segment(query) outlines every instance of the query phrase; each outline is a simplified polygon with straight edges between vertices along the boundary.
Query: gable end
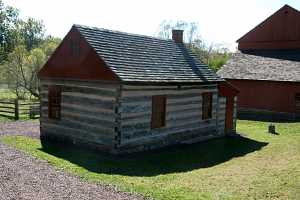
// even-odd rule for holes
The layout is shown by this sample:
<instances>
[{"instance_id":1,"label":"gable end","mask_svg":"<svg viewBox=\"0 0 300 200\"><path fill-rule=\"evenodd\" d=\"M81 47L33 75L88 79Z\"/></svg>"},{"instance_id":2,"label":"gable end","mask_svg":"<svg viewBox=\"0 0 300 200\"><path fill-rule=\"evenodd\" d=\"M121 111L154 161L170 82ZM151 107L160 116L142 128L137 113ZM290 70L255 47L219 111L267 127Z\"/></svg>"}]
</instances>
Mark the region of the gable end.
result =
<instances>
[{"instance_id":1,"label":"gable end","mask_svg":"<svg viewBox=\"0 0 300 200\"><path fill-rule=\"evenodd\" d=\"M94 80L115 81L119 81L118 76L107 66L105 62L96 52L89 44L76 28L77 27L72 27L72 28L52 55L40 71L39 70L38 77L41 78L56 78L73 79Z\"/></svg>"}]
</instances>

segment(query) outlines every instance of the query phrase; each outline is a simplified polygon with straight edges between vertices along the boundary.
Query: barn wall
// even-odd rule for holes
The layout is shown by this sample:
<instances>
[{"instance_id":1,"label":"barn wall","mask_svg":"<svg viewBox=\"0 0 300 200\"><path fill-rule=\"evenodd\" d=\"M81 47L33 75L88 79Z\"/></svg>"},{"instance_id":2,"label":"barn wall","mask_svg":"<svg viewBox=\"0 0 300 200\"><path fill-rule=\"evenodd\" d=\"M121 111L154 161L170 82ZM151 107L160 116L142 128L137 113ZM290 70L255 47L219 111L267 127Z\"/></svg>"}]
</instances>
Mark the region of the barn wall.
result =
<instances>
[{"instance_id":1,"label":"barn wall","mask_svg":"<svg viewBox=\"0 0 300 200\"><path fill-rule=\"evenodd\" d=\"M225 114L217 117L217 112L225 112L224 100L221 101L222 106L218 106L219 99L218 97L216 85L196 86L182 86L179 90L177 86L134 86L124 85L121 90L121 95L119 98L119 110L118 110L120 122L119 129L120 135L118 149L115 151L125 152L145 150L182 142L185 141L190 142L202 140L223 135L224 133L224 126ZM155 129L151 129L152 95L166 95L167 99L166 112L166 127ZM212 119L202 120L202 92L213 92L213 104Z\"/></svg>"},{"instance_id":2,"label":"barn wall","mask_svg":"<svg viewBox=\"0 0 300 200\"><path fill-rule=\"evenodd\" d=\"M227 80L239 90L238 99L238 109L255 109L278 112L289 113L295 114L296 110L295 94L300 92L300 83L286 82L265 81L245 80L234 80L230 79L232 80Z\"/></svg>"},{"instance_id":3,"label":"barn wall","mask_svg":"<svg viewBox=\"0 0 300 200\"><path fill-rule=\"evenodd\" d=\"M300 17L300 12L288 6L284 6L279 10L260 24L250 31L240 39L238 41L238 50L255 49L300 49L300 27L299 23Z\"/></svg>"},{"instance_id":4,"label":"barn wall","mask_svg":"<svg viewBox=\"0 0 300 200\"><path fill-rule=\"evenodd\" d=\"M65 81L59 80L49 80L41 79L41 109L42 113L40 121L41 123L41 135L47 137L52 137L56 139L67 139L73 141L71 142L89 144L100 149L111 150L115 143L115 127L117 126L115 110L119 86L114 84L107 84L96 82ZM56 85L61 86L62 90L61 115L61 120L48 119L48 87L51 85Z\"/></svg>"}]
</instances>

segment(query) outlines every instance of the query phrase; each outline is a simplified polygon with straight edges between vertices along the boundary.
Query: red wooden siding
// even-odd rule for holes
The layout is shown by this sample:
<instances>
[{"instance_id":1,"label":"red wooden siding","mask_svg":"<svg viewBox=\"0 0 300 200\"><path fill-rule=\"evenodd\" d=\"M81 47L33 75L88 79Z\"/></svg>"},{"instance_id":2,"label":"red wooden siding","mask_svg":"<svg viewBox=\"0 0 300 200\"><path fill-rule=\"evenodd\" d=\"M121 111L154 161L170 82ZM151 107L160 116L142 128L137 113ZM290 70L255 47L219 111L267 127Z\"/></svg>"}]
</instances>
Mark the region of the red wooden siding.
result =
<instances>
[{"instance_id":1,"label":"red wooden siding","mask_svg":"<svg viewBox=\"0 0 300 200\"><path fill-rule=\"evenodd\" d=\"M75 28L72 28L70 32L67 35L51 57L38 74L40 78L58 78L77 79L98 80L119 81L118 77L108 68L103 60L99 57L95 51L85 40Z\"/></svg>"},{"instance_id":2,"label":"red wooden siding","mask_svg":"<svg viewBox=\"0 0 300 200\"><path fill-rule=\"evenodd\" d=\"M239 90L238 99L238 107L241 107L251 109L260 109L279 112L296 113L296 100L295 95L300 92L300 83L292 82L283 82L267 81L245 80L226 80L233 85Z\"/></svg>"},{"instance_id":3,"label":"red wooden siding","mask_svg":"<svg viewBox=\"0 0 300 200\"><path fill-rule=\"evenodd\" d=\"M239 50L254 49L291 49L300 48L300 12L293 8L287 5L286 5L279 10L256 27L249 32L237 41Z\"/></svg>"}]
</instances>

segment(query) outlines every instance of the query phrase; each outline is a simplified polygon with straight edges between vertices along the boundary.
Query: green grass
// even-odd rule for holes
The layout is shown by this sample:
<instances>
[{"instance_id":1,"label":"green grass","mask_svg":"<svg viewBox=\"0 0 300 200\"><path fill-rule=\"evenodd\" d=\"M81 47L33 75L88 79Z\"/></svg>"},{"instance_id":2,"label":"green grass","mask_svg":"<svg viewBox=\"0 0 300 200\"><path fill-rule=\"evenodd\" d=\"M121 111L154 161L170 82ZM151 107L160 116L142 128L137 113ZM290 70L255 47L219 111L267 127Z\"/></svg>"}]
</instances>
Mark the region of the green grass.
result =
<instances>
[{"instance_id":1,"label":"green grass","mask_svg":"<svg viewBox=\"0 0 300 200\"><path fill-rule=\"evenodd\" d=\"M39 140L18 136L8 136L1 138L5 143L11 145L40 159L46 160L52 165L89 181L116 185L122 190L140 193L146 196L158 199L282 199L300 199L300 123L276 123L276 129L279 135L271 135L267 133L268 122L243 121L239 120L237 130L248 138L226 138L213 140L197 144L185 146L178 146L150 153L143 153L130 156L115 157L73 147L52 146L43 150Z\"/></svg>"}]
</instances>

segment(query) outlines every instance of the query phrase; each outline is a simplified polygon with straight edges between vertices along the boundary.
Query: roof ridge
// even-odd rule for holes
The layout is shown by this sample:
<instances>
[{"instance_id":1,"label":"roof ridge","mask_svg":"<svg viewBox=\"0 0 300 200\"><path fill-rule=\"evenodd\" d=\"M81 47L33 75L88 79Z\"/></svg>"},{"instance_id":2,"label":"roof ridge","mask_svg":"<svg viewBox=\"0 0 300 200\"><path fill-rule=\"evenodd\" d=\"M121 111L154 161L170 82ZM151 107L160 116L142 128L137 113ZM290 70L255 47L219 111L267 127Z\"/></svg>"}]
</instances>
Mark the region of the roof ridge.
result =
<instances>
[{"instance_id":1,"label":"roof ridge","mask_svg":"<svg viewBox=\"0 0 300 200\"><path fill-rule=\"evenodd\" d=\"M167 41L171 42L169 41L176 43L171 39L166 39L160 38L153 36L144 35L140 34L130 33L122 31L114 30L103 28L101 28L93 26L89 26L78 24L73 24L74 27L84 28L89 29L103 31L114 33L122 34L124 35L140 37L152 39L163 41Z\"/></svg>"}]
</instances>

